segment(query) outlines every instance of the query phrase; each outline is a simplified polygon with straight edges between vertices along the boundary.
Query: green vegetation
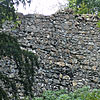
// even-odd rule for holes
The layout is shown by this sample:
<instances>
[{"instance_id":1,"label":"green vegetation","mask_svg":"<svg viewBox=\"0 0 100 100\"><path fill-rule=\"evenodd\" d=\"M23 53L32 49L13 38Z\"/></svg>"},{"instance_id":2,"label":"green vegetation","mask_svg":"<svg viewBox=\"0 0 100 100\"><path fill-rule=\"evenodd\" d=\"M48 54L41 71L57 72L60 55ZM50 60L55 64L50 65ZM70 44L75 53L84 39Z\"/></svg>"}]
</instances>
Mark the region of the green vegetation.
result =
<instances>
[{"instance_id":1,"label":"green vegetation","mask_svg":"<svg viewBox=\"0 0 100 100\"><path fill-rule=\"evenodd\" d=\"M5 74L2 72L0 72L0 80L4 83L5 87L8 87L8 90L10 88L13 90L11 91L14 98L16 98L16 100L17 100L18 96L18 90L16 86L16 82L19 83L17 82L21 83L21 84L24 88L25 92L24 93L26 96L31 95L29 96L33 96L32 92L32 88L34 80L34 66L38 66L37 58L38 57L33 54L33 53L26 51L20 49L20 45L18 43L16 38L11 36L4 33L0 33L0 59L7 57L10 59L13 59L14 60L16 65L17 65L18 73L19 78L15 79L17 78L10 78ZM0 99L8 100L7 90L6 92L0 85Z\"/></svg>"},{"instance_id":2,"label":"green vegetation","mask_svg":"<svg viewBox=\"0 0 100 100\"><path fill-rule=\"evenodd\" d=\"M17 15L16 17L14 5L19 5L20 2L24 4L23 5L24 7L26 3L29 3L30 5L31 1L32 0L0 0L0 27L2 27L2 23L6 20L11 20L16 21Z\"/></svg>"},{"instance_id":3,"label":"green vegetation","mask_svg":"<svg viewBox=\"0 0 100 100\"><path fill-rule=\"evenodd\" d=\"M98 13L98 17L100 18L100 0L68 0L69 2L69 8L72 8L75 14L93 14ZM97 28L98 26L100 29L100 20L97 24Z\"/></svg>"},{"instance_id":4,"label":"green vegetation","mask_svg":"<svg viewBox=\"0 0 100 100\"><path fill-rule=\"evenodd\" d=\"M100 0L69 0L69 8L72 8L73 9L75 13L82 14L92 14L96 12L100 12Z\"/></svg>"},{"instance_id":5,"label":"green vegetation","mask_svg":"<svg viewBox=\"0 0 100 100\"><path fill-rule=\"evenodd\" d=\"M38 97L37 97L34 99L31 100L100 100L100 89L95 89L91 90L90 87L84 87L79 89L78 89L73 92L68 93L64 90L56 91L48 91L44 92L40 98ZM28 98L25 100L30 100Z\"/></svg>"},{"instance_id":6,"label":"green vegetation","mask_svg":"<svg viewBox=\"0 0 100 100\"><path fill-rule=\"evenodd\" d=\"M100 28L100 21L97 22L97 27ZM98 16L100 19L100 13L99 11Z\"/></svg>"},{"instance_id":7,"label":"green vegetation","mask_svg":"<svg viewBox=\"0 0 100 100\"><path fill-rule=\"evenodd\" d=\"M97 27L100 28L100 21L97 22Z\"/></svg>"},{"instance_id":8,"label":"green vegetation","mask_svg":"<svg viewBox=\"0 0 100 100\"><path fill-rule=\"evenodd\" d=\"M60 96L62 94L66 93L66 91L65 90L61 90L59 91L47 91L42 94L44 95L42 95L44 100L56 100L56 98Z\"/></svg>"},{"instance_id":9,"label":"green vegetation","mask_svg":"<svg viewBox=\"0 0 100 100\"><path fill-rule=\"evenodd\" d=\"M8 89L12 88L11 94L12 92L12 97L16 99L14 100L18 100L18 90L16 84L16 82L19 82L23 86L25 90L24 92L25 96L29 96L33 97L34 95L32 92L32 88L34 80L34 66L38 66L37 57L33 53L26 51L20 49L20 45L18 43L16 38L11 36L4 33L0 33L0 60L6 57L10 58L8 59L12 59L16 62L15 63L17 66L19 78L18 79L14 78L10 78L5 74L2 72L0 72L0 81L2 81L4 83L5 87L8 87ZM56 91L47 91L43 93L41 97L37 97L32 100L100 100L100 89L96 89L90 90L90 88L88 87L84 87L69 93L64 90ZM97 12L100 12L100 0L69 0L69 7L73 9L76 14L93 14ZM0 28L2 27L2 23L6 20L16 21L17 15L16 17L14 6L14 4L19 4L19 2L22 2L24 6L26 2L25 2L26 0L0 0ZM0 86L0 99L3 100L9 100L8 94L6 90L4 90L4 88ZM97 24L98 27L100 27L100 20ZM32 0L27 0L27 2L30 3L31 1ZM98 16L100 16L100 13L98 13ZM20 21L16 23L20 24ZM29 100L29 98L26 98L26 100ZM17 26L17 24L15 23L16 24L15 29ZM14 2L15 1L17 2Z\"/></svg>"}]
</instances>

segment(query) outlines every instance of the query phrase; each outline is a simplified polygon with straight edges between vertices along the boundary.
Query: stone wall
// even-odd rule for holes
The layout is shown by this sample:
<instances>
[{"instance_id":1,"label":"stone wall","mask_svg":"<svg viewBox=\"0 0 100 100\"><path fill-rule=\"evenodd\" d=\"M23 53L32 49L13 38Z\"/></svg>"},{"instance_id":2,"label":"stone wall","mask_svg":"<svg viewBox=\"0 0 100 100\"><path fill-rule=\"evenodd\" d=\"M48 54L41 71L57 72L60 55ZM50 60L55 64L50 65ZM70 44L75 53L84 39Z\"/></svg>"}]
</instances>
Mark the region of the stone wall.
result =
<instances>
[{"instance_id":1,"label":"stone wall","mask_svg":"<svg viewBox=\"0 0 100 100\"><path fill-rule=\"evenodd\" d=\"M92 87L90 88L100 88L100 34L99 30L96 25L96 24L99 19L97 16L93 15L74 15L72 10L70 9L65 9L67 10L57 12L57 13L50 16L36 15L38 14L30 15L25 15L19 14L19 16L21 20L21 24L18 29L14 30L12 30L11 35L18 37L18 40L21 45L21 48L32 52L37 54L39 58L38 58L40 65L37 72L37 69L35 72L35 85L34 89L35 95L39 95L45 90L53 90L66 89L69 91L73 90L72 91L78 87L83 87L81 86L88 85ZM14 26L8 23L4 24L3 26L3 30L10 31L11 31L11 25L12 27Z\"/></svg>"}]
</instances>

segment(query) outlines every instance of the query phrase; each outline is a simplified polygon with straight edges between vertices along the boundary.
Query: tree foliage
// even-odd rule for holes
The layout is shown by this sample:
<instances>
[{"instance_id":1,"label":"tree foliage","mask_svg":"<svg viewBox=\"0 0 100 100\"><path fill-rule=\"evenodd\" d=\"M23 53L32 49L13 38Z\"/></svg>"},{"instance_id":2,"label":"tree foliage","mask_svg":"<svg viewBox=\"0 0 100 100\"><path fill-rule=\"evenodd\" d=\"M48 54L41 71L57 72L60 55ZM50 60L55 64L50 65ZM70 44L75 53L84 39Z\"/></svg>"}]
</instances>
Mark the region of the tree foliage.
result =
<instances>
[{"instance_id":1,"label":"tree foliage","mask_svg":"<svg viewBox=\"0 0 100 100\"><path fill-rule=\"evenodd\" d=\"M20 2L24 4L22 5L25 6L27 2L28 3L30 4L31 2L31 0L0 0L0 27L1 27L3 22L6 20L11 20L16 21L16 17L14 5L19 5Z\"/></svg>"},{"instance_id":2,"label":"tree foliage","mask_svg":"<svg viewBox=\"0 0 100 100\"><path fill-rule=\"evenodd\" d=\"M100 12L100 0L69 0L69 7L73 9L75 12L75 13L84 14L92 14L96 12Z\"/></svg>"},{"instance_id":3,"label":"tree foliage","mask_svg":"<svg viewBox=\"0 0 100 100\"><path fill-rule=\"evenodd\" d=\"M16 83L21 83L21 84L23 87L25 91L24 92L25 95L29 95L33 96L35 94L32 94L32 88L34 80L34 66L38 66L37 57L37 56L30 52L21 50L16 38L14 37L9 36L11 35L7 35L4 33L0 33L0 61L2 58L9 57L7 58L12 59L14 60L16 65L17 65L18 74L18 78L14 77L15 78L10 78L4 73L0 71L0 81L1 81L5 84L3 84L6 88L7 86L9 91L10 88L12 90L10 91L14 99L15 98L17 100L18 94L18 88L16 87ZM4 100L8 100L8 95L6 95L10 92L8 91L5 91L5 90L1 85L0 88L0 99ZM2 65L1 66L2 68Z\"/></svg>"}]
</instances>

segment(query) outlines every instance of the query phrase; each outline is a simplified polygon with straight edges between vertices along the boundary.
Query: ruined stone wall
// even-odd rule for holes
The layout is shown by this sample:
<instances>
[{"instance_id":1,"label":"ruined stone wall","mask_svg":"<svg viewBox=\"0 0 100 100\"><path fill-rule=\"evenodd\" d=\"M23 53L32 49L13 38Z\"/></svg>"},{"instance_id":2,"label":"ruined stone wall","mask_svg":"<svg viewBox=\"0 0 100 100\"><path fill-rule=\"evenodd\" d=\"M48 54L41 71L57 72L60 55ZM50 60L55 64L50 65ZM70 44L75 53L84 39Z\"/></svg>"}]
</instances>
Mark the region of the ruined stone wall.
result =
<instances>
[{"instance_id":1,"label":"ruined stone wall","mask_svg":"<svg viewBox=\"0 0 100 100\"><path fill-rule=\"evenodd\" d=\"M38 14L30 15L25 15L19 14L21 21L21 25L20 25L18 30L13 30L11 34L18 37L18 40L21 45L21 48L32 52L37 54L39 58L38 59L40 64L38 70L35 71L35 78L34 76L35 82L35 86L33 90L34 90L35 95L39 95L41 93L45 90L53 90L66 89L70 91L82 86L87 85L91 86L91 88L100 88L100 32L96 25L97 21L99 20L97 16L93 15L74 15L72 11L73 10L67 9L65 11L61 11L54 14L50 16L36 15ZM9 30L11 26L6 24L7 25L3 25L4 30Z\"/></svg>"}]
</instances>

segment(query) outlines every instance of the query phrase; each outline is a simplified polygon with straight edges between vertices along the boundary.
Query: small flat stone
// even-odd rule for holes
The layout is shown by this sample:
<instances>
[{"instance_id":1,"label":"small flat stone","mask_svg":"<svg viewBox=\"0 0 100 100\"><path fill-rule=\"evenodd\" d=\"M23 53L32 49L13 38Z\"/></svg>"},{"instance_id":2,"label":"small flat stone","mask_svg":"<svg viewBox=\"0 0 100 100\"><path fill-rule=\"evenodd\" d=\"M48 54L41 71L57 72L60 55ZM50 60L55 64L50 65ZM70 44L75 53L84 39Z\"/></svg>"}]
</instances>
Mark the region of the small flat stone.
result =
<instances>
[{"instance_id":1,"label":"small flat stone","mask_svg":"<svg viewBox=\"0 0 100 100\"><path fill-rule=\"evenodd\" d=\"M56 65L62 66L62 67L66 65L64 62L55 62Z\"/></svg>"}]
</instances>

